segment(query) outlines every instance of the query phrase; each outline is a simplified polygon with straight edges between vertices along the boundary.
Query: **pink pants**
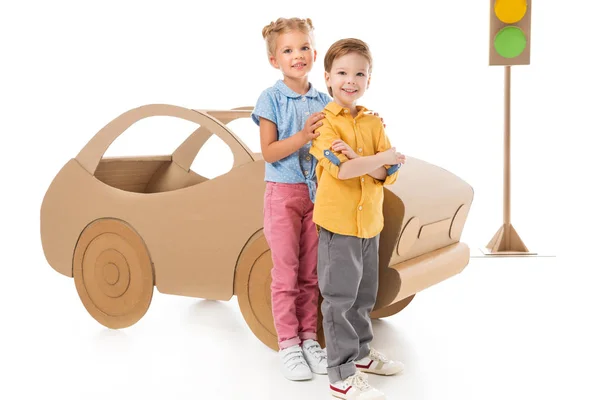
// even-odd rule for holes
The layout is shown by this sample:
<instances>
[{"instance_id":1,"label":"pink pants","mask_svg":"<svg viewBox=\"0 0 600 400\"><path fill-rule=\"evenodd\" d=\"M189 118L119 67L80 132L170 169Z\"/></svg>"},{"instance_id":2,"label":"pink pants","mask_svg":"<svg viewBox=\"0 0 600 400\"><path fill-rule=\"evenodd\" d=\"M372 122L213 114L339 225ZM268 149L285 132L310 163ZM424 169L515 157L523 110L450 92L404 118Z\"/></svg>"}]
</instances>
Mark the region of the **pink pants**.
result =
<instances>
[{"instance_id":1,"label":"pink pants","mask_svg":"<svg viewBox=\"0 0 600 400\"><path fill-rule=\"evenodd\" d=\"M317 259L318 236L313 220L313 204L310 199L307 185L267 182L264 203L264 234L270 248L273 262L271 291L272 311L280 349L282 349L298 344L307 339L316 339L318 298Z\"/></svg>"}]
</instances>

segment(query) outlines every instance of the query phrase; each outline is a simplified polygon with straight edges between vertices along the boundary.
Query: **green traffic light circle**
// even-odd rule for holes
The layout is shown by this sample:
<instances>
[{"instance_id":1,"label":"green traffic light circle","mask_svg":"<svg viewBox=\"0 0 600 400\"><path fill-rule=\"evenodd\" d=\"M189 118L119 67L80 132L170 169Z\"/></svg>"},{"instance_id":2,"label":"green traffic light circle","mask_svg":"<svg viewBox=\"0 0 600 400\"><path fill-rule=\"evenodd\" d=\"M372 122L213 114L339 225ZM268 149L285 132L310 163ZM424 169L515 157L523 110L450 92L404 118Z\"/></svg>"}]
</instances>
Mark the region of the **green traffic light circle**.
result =
<instances>
[{"instance_id":1,"label":"green traffic light circle","mask_svg":"<svg viewBox=\"0 0 600 400\"><path fill-rule=\"evenodd\" d=\"M514 58L520 55L525 49L527 44L527 40L523 31L519 28L515 26L507 26L499 31L496 35L494 41L494 47L498 54L506 58Z\"/></svg>"}]
</instances>

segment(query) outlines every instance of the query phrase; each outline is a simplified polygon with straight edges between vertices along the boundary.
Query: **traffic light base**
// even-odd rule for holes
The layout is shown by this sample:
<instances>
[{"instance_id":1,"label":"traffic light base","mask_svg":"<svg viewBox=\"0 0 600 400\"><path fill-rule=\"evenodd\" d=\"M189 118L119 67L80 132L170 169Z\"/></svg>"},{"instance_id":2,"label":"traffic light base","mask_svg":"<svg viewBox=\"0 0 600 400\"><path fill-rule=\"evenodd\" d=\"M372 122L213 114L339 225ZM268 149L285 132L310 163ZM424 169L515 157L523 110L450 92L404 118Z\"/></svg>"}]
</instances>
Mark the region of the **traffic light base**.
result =
<instances>
[{"instance_id":1,"label":"traffic light base","mask_svg":"<svg viewBox=\"0 0 600 400\"><path fill-rule=\"evenodd\" d=\"M511 223L507 224L504 224L496 233L492 239L485 248L481 249L481 250L484 255L495 256L524 256L537 255L537 253L529 251L517 233Z\"/></svg>"}]
</instances>

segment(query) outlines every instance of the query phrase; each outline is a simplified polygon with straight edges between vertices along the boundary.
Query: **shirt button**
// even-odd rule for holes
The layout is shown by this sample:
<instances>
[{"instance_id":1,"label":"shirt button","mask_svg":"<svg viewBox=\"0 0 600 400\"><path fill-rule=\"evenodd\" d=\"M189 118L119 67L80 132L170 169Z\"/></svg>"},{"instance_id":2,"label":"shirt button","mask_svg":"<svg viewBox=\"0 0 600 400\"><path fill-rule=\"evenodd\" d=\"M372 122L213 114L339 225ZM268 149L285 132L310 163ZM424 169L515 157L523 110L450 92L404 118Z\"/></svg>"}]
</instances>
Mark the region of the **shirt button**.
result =
<instances>
[{"instance_id":1,"label":"shirt button","mask_svg":"<svg viewBox=\"0 0 600 400\"><path fill-rule=\"evenodd\" d=\"M344 112L347 113L350 111L346 109L345 110L344 108Z\"/></svg>"},{"instance_id":2,"label":"shirt button","mask_svg":"<svg viewBox=\"0 0 600 400\"><path fill-rule=\"evenodd\" d=\"M362 210L362 206L359 206L358 209L360 212Z\"/></svg>"},{"instance_id":3,"label":"shirt button","mask_svg":"<svg viewBox=\"0 0 600 400\"><path fill-rule=\"evenodd\" d=\"M310 113L309 112L305 112L305 114L307 117Z\"/></svg>"},{"instance_id":4,"label":"shirt button","mask_svg":"<svg viewBox=\"0 0 600 400\"><path fill-rule=\"evenodd\" d=\"M361 153L362 153L362 148L358 148L358 152Z\"/></svg>"},{"instance_id":5,"label":"shirt button","mask_svg":"<svg viewBox=\"0 0 600 400\"><path fill-rule=\"evenodd\" d=\"M329 151L325 151L325 155L329 155L331 153Z\"/></svg>"},{"instance_id":6,"label":"shirt button","mask_svg":"<svg viewBox=\"0 0 600 400\"><path fill-rule=\"evenodd\" d=\"M309 172L305 170L304 173L305 176L308 175Z\"/></svg>"},{"instance_id":7,"label":"shirt button","mask_svg":"<svg viewBox=\"0 0 600 400\"><path fill-rule=\"evenodd\" d=\"M310 156L307 156L305 159L308 161L310 161Z\"/></svg>"},{"instance_id":8,"label":"shirt button","mask_svg":"<svg viewBox=\"0 0 600 400\"><path fill-rule=\"evenodd\" d=\"M361 178L361 182L364 182L364 178L365 177Z\"/></svg>"},{"instance_id":9,"label":"shirt button","mask_svg":"<svg viewBox=\"0 0 600 400\"><path fill-rule=\"evenodd\" d=\"M304 101L306 101L306 97L302 97L302 101L306 102Z\"/></svg>"}]
</instances>

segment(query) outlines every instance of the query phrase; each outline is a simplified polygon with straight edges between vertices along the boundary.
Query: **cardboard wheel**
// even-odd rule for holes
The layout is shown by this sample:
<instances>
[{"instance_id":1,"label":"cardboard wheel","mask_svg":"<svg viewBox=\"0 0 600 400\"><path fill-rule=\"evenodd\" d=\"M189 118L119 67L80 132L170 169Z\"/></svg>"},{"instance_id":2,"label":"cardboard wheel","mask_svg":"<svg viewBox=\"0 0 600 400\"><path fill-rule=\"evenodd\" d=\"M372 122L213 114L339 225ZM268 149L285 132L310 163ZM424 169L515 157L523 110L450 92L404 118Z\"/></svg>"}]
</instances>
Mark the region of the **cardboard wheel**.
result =
<instances>
[{"instance_id":1,"label":"cardboard wheel","mask_svg":"<svg viewBox=\"0 0 600 400\"><path fill-rule=\"evenodd\" d=\"M97 220L89 224L80 236L75 249L73 260L73 275L77 291L83 304L91 316L104 326L114 329L124 328L134 324L144 316L151 302L154 286L154 275L150 256L142 239L127 223L116 219L107 218Z\"/></svg>"},{"instance_id":2,"label":"cardboard wheel","mask_svg":"<svg viewBox=\"0 0 600 400\"><path fill-rule=\"evenodd\" d=\"M278 342L273 320L271 302L271 275L272 263L271 252L262 231L251 239L243 252L238 264L235 275L235 291L242 314L249 327L256 337L267 346L274 350L279 350ZM317 332L318 340L323 348L325 345L324 334L322 328L322 315L320 309L322 299L319 295L318 328Z\"/></svg>"},{"instance_id":3,"label":"cardboard wheel","mask_svg":"<svg viewBox=\"0 0 600 400\"><path fill-rule=\"evenodd\" d=\"M414 294L398 302L386 307L379 309L377 309L371 312L371 318L376 319L388 317L393 315L403 310L413 299L415 296Z\"/></svg>"}]
</instances>

